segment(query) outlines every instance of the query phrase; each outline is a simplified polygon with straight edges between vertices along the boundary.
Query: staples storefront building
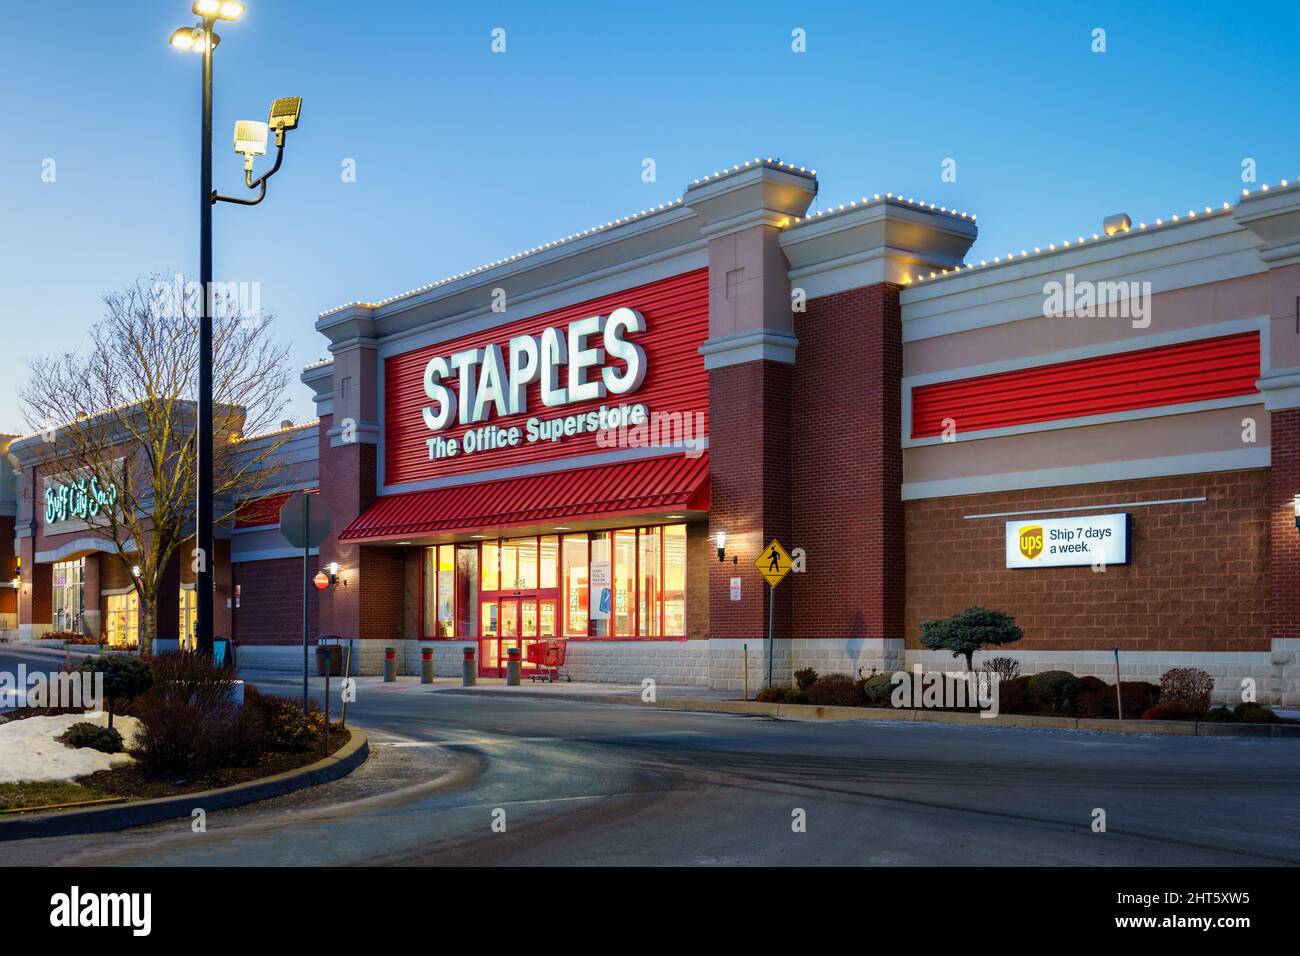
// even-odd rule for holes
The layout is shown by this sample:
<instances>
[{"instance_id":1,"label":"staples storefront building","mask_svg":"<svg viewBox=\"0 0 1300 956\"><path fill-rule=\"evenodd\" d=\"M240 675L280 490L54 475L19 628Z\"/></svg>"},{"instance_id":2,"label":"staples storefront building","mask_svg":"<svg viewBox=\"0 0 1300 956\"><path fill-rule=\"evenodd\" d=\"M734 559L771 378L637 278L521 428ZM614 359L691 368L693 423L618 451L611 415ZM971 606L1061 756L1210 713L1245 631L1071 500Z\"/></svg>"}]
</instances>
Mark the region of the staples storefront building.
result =
<instances>
[{"instance_id":1,"label":"staples storefront building","mask_svg":"<svg viewBox=\"0 0 1300 956\"><path fill-rule=\"evenodd\" d=\"M1167 666L1203 665L1227 688L1240 676L1258 680L1261 700L1294 699L1300 614L1294 498L1300 486L1300 344L1293 321L1300 280L1300 192L1293 186L1254 194L1235 204L975 263L964 259L977 234L974 216L893 195L869 196L808 215L819 186L814 173L774 161L752 161L695 182L679 200L382 301L349 303L318 317L332 357L303 371L320 411L315 484L334 528L315 560L335 568L335 583L318 596L318 633L360 640L362 670L374 673L389 645L413 671L422 649L432 648L440 674L459 674L462 649L474 646L482 674L501 674L507 650L536 639L565 638L574 678L739 687L746 644L752 684L761 678L769 589L751 564L773 537L806 556L806 568L778 586L772 611L777 679L804 665L827 671L951 664L919 645L920 622L980 603L1013 613L1027 635L1012 651L1028 672L1053 667L1110 676L1116 646L1127 678L1156 679ZM295 564L271 543L270 507L231 532L232 576L240 592L232 623L243 661L300 666L291 588ZM1117 318L1080 300L1051 307L1049 289L1067 296L1135 281L1135 314Z\"/></svg>"}]
</instances>

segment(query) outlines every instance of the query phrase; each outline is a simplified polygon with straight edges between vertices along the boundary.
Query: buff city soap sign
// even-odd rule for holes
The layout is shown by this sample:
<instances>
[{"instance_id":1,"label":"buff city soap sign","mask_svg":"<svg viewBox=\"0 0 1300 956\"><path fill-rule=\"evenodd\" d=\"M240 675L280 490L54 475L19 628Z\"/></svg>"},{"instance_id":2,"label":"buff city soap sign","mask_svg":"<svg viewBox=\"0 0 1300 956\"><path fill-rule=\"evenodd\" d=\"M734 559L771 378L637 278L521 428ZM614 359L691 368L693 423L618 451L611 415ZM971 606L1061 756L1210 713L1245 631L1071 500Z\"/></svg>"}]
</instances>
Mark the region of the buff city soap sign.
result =
<instances>
[{"instance_id":1,"label":"buff city soap sign","mask_svg":"<svg viewBox=\"0 0 1300 956\"><path fill-rule=\"evenodd\" d=\"M1128 565L1131 559L1130 516L1126 513L1067 518L1007 521L1005 534L1006 568L1028 568L1097 565Z\"/></svg>"},{"instance_id":2,"label":"buff city soap sign","mask_svg":"<svg viewBox=\"0 0 1300 956\"><path fill-rule=\"evenodd\" d=\"M101 486L96 478L91 477L68 483L51 482L45 489L45 524L51 525L72 519L87 521L116 504L118 497L118 489L115 483Z\"/></svg>"}]
</instances>

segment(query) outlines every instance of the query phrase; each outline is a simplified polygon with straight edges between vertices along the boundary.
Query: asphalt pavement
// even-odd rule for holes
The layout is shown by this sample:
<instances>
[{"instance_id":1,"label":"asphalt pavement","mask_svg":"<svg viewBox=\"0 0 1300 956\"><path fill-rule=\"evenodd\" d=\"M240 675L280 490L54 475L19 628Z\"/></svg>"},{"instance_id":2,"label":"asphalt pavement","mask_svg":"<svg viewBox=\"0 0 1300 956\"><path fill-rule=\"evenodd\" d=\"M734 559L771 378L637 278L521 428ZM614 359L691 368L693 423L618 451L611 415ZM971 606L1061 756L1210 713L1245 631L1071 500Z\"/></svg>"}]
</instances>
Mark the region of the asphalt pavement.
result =
<instances>
[{"instance_id":1,"label":"asphalt pavement","mask_svg":"<svg viewBox=\"0 0 1300 956\"><path fill-rule=\"evenodd\" d=\"M362 684L347 719L371 735L372 759L346 779L255 805L211 813L201 834L184 819L120 832L5 844L8 865L462 865L466 864L723 865L1117 865L1216 866L1300 864L1300 739L1142 736L889 721L801 722L423 687L410 683ZM282 684L261 680L263 691L295 696L298 686L287 676ZM0 648L0 669L40 662Z\"/></svg>"}]
</instances>

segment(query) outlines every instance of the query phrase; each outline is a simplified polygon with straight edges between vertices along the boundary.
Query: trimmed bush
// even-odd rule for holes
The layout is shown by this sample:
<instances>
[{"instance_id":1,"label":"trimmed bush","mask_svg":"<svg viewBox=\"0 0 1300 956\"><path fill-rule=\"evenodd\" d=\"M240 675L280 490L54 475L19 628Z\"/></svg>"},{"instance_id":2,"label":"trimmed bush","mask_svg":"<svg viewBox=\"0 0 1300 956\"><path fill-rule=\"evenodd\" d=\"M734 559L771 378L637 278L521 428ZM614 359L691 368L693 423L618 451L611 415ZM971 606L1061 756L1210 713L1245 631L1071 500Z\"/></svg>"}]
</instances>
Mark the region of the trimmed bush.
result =
<instances>
[{"instance_id":1,"label":"trimmed bush","mask_svg":"<svg viewBox=\"0 0 1300 956\"><path fill-rule=\"evenodd\" d=\"M318 733L323 732L324 718L314 701L310 702L309 712L304 714L301 702L286 697L257 695L257 705L260 709L264 728L264 745L269 750L292 752L302 752L310 750Z\"/></svg>"},{"instance_id":2,"label":"trimmed bush","mask_svg":"<svg viewBox=\"0 0 1300 956\"><path fill-rule=\"evenodd\" d=\"M1068 671L1053 670L1043 672L1030 677L1027 685L1030 698L1035 705L1056 714L1070 715L1076 711L1079 694L1083 686L1080 680Z\"/></svg>"},{"instance_id":3,"label":"trimmed bush","mask_svg":"<svg viewBox=\"0 0 1300 956\"><path fill-rule=\"evenodd\" d=\"M1243 702L1236 705L1234 715L1237 720L1246 723L1274 723L1281 722L1281 718L1270 708L1257 702Z\"/></svg>"},{"instance_id":4,"label":"trimmed bush","mask_svg":"<svg viewBox=\"0 0 1300 956\"><path fill-rule=\"evenodd\" d=\"M130 702L148 691L154 683L153 671L150 665L138 657L116 654L84 659L77 668L83 674L83 683L88 676L92 681L96 673L104 674L104 693L106 700L110 729L113 724L115 709Z\"/></svg>"},{"instance_id":5,"label":"trimmed bush","mask_svg":"<svg viewBox=\"0 0 1300 956\"><path fill-rule=\"evenodd\" d=\"M105 753L118 753L123 751L123 741L119 732L115 729L88 722L77 722L56 739L71 748L88 748Z\"/></svg>"},{"instance_id":6,"label":"trimmed bush","mask_svg":"<svg viewBox=\"0 0 1300 956\"><path fill-rule=\"evenodd\" d=\"M755 695L755 702L776 703L782 703L785 699L785 689L778 687L766 687L759 690Z\"/></svg>"},{"instance_id":7,"label":"trimmed bush","mask_svg":"<svg viewBox=\"0 0 1300 956\"><path fill-rule=\"evenodd\" d=\"M923 622L921 641L926 648L951 650L953 658L965 657L967 671L973 670L973 653L987 646L999 646L1020 640L1024 633L1015 623L1013 618L1003 612L977 606L968 608L947 618Z\"/></svg>"},{"instance_id":8,"label":"trimmed bush","mask_svg":"<svg viewBox=\"0 0 1300 956\"><path fill-rule=\"evenodd\" d=\"M1117 718L1115 687L1102 681L1099 689L1089 682L1099 679L1085 677L1080 680L1089 688L1081 691L1078 698L1078 716L1089 718ZM1129 719L1136 718L1159 702L1160 687L1151 683L1138 681L1120 682L1120 695L1122 699L1124 716Z\"/></svg>"},{"instance_id":9,"label":"trimmed bush","mask_svg":"<svg viewBox=\"0 0 1300 956\"><path fill-rule=\"evenodd\" d=\"M818 679L818 672L812 668L803 668L798 670L794 671L793 675L797 688L801 691L806 692Z\"/></svg>"},{"instance_id":10,"label":"trimmed bush","mask_svg":"<svg viewBox=\"0 0 1300 956\"><path fill-rule=\"evenodd\" d=\"M894 686L891 674L875 674L865 679L862 683L862 694L868 706L890 706Z\"/></svg>"},{"instance_id":11,"label":"trimmed bush","mask_svg":"<svg viewBox=\"0 0 1300 956\"><path fill-rule=\"evenodd\" d=\"M1191 710L1186 703L1179 701L1165 701L1157 704L1142 713L1141 720L1196 720L1198 715Z\"/></svg>"},{"instance_id":12,"label":"trimmed bush","mask_svg":"<svg viewBox=\"0 0 1300 956\"><path fill-rule=\"evenodd\" d=\"M1203 670L1192 668L1172 668L1161 677L1160 698L1161 703L1174 702L1183 704L1187 711L1198 717L1209 710L1212 692L1215 684L1213 677Z\"/></svg>"},{"instance_id":13,"label":"trimmed bush","mask_svg":"<svg viewBox=\"0 0 1300 956\"><path fill-rule=\"evenodd\" d=\"M1020 676L1007 680L1001 681L998 688L999 713L1020 714L1026 713L1030 710L1031 700L1029 690L1030 676Z\"/></svg>"},{"instance_id":14,"label":"trimmed bush","mask_svg":"<svg viewBox=\"0 0 1300 956\"><path fill-rule=\"evenodd\" d=\"M806 692L809 703L817 705L844 706L857 706L859 701L857 682L850 675L842 673L832 673L819 678Z\"/></svg>"},{"instance_id":15,"label":"trimmed bush","mask_svg":"<svg viewBox=\"0 0 1300 956\"><path fill-rule=\"evenodd\" d=\"M786 691L783 703L792 704L805 704L809 703L809 699L807 693L801 690L795 689Z\"/></svg>"}]
</instances>

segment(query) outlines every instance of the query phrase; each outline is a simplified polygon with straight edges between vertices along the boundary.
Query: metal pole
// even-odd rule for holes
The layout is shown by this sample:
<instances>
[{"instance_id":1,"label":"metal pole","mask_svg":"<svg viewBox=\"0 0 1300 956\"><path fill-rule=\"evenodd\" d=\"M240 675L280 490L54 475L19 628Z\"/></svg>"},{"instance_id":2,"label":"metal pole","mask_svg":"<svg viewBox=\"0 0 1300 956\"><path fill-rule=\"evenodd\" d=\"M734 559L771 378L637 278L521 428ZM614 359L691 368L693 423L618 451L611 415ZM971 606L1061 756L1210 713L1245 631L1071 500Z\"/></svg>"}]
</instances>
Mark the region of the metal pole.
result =
<instances>
[{"instance_id":1,"label":"metal pole","mask_svg":"<svg viewBox=\"0 0 1300 956\"><path fill-rule=\"evenodd\" d=\"M198 412L196 443L197 465L197 497L195 519L199 564L196 574L197 615L196 634L199 652L211 655L213 651L214 607L213 565L214 557L213 501L214 493L213 462L213 368L211 310L212 258L212 198L213 20L204 18L200 194L201 204L200 235L200 284Z\"/></svg>"},{"instance_id":2,"label":"metal pole","mask_svg":"<svg viewBox=\"0 0 1300 956\"><path fill-rule=\"evenodd\" d=\"M1119 658L1119 649L1117 645L1114 648L1116 683L1117 715L1119 720L1123 720L1122 700Z\"/></svg>"},{"instance_id":3,"label":"metal pole","mask_svg":"<svg viewBox=\"0 0 1300 956\"><path fill-rule=\"evenodd\" d=\"M302 538L304 543L303 554L303 581L302 604L303 637L302 641L303 653L303 700L304 714L309 713L308 692L308 588L310 583L309 578L309 541L308 536L311 495L303 495L302 532Z\"/></svg>"},{"instance_id":4,"label":"metal pole","mask_svg":"<svg viewBox=\"0 0 1300 956\"><path fill-rule=\"evenodd\" d=\"M774 604L775 586L769 586L769 595L768 633L767 646L767 687L773 687L773 663L772 659L774 647L773 640L774 614Z\"/></svg>"}]
</instances>

